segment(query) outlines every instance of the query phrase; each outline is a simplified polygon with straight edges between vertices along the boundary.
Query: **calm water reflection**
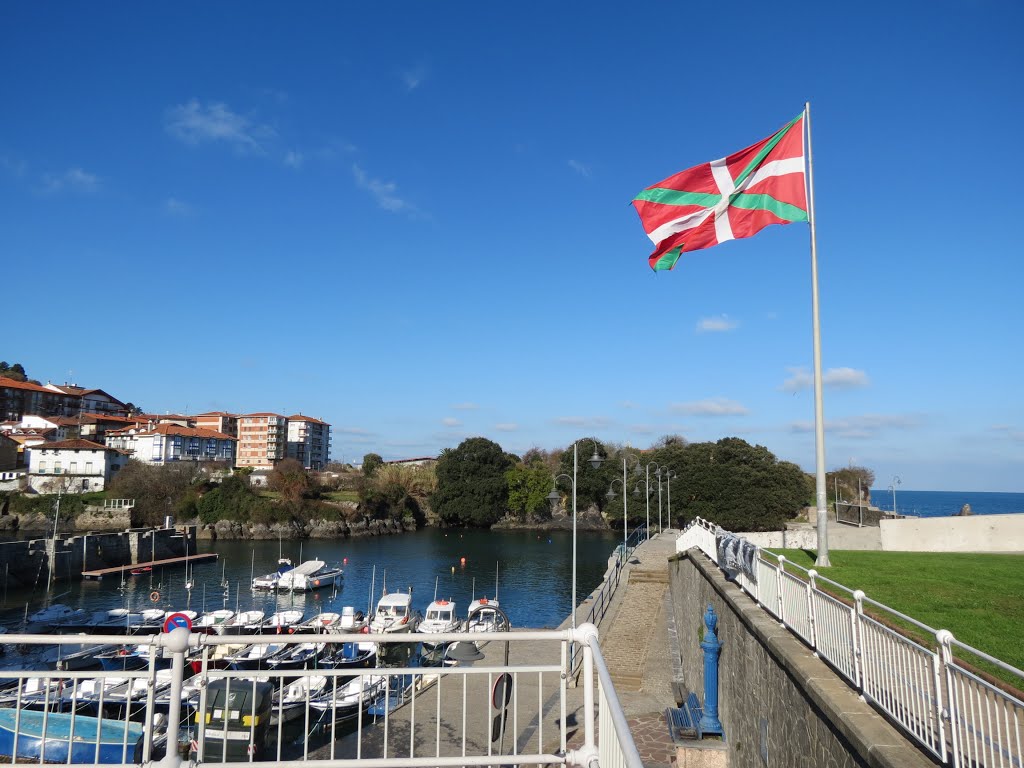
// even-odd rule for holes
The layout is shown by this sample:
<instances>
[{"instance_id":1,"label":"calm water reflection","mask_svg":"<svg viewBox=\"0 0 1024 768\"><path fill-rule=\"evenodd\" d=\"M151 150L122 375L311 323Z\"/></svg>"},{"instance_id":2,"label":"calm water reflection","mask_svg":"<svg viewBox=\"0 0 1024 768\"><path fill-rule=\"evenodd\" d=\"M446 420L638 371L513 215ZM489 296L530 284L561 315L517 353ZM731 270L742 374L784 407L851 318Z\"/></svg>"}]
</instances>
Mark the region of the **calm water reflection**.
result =
<instances>
[{"instance_id":1,"label":"calm water reflection","mask_svg":"<svg viewBox=\"0 0 1024 768\"><path fill-rule=\"evenodd\" d=\"M123 585L115 576L100 582L59 582L51 592L51 600L91 610L121 607L207 610L222 607L268 611L294 606L310 613L351 605L366 611L373 579L375 600L380 594L385 573L389 590L413 588L414 606L422 611L433 598L436 578L438 595L455 601L459 614L464 614L473 595L494 597L496 565L498 570L498 597L515 627L555 627L568 615L571 599L571 532L535 532L446 531L431 529L409 534L358 539L287 541L280 544L282 553L293 560L317 558L331 563L346 560L344 586L335 594L327 590L295 596L271 596L253 593L249 586L253 570L258 575L274 570L279 554L278 541L252 542L238 541L200 542L200 550L219 553L219 562L195 566L192 593L185 589L185 571L180 568L126 578ZM578 534L578 599L582 598L598 585L619 538L615 532ZM1 623L13 627L26 611L32 612L45 603L45 572L36 590L4 590ZM149 597L154 590L161 594L155 604Z\"/></svg>"}]
</instances>

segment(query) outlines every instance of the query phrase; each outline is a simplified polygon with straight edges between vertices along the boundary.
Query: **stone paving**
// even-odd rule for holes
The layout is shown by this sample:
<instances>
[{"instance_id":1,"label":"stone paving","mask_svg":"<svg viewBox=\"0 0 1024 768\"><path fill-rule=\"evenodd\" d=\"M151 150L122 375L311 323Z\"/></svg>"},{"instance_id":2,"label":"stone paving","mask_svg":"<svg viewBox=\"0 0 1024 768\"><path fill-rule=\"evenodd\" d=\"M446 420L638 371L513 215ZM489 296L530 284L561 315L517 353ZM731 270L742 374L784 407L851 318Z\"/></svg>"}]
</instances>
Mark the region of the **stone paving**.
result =
<instances>
[{"instance_id":1,"label":"stone paving","mask_svg":"<svg viewBox=\"0 0 1024 768\"><path fill-rule=\"evenodd\" d=\"M642 544L633 552L608 610L599 627L602 651L645 768L668 768L675 753L664 719L664 709L675 705L672 692L673 656L668 627L668 557L674 552L676 533L668 531ZM461 682L446 682L444 693L432 686L417 696L414 728L410 728L413 708L407 705L390 715L386 736L382 726L364 727L361 735L350 733L333 743L310 749L308 758L354 757L358 752L363 757L444 755L455 756L461 752L463 710L469 753L488 754L489 748L499 751L497 743L489 744L490 714L487 703L491 679L471 676L465 699L469 707L464 710ZM560 749L561 709L559 705L560 682L554 673L538 675L518 674L515 730L509 720L510 733L519 731L514 748L520 753L553 752ZM512 665L558 664L559 644L529 641L510 644ZM566 691L567 748L573 749L583 744L583 687L569 684ZM503 665L504 643L491 643L483 650L487 658L474 664L480 668ZM592 597L584 599L577 615L580 622L590 609ZM511 734L505 742L505 752L512 749Z\"/></svg>"}]
</instances>

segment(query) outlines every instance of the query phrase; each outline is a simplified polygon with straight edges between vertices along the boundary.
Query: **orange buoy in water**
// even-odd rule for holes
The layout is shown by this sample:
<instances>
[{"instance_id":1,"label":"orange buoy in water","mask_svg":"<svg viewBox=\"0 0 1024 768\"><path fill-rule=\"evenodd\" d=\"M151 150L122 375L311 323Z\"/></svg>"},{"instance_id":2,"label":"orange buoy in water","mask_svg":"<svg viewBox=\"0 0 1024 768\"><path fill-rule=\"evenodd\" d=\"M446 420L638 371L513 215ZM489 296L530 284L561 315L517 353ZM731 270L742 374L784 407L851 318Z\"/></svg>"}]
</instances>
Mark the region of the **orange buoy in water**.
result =
<instances>
[{"instance_id":1,"label":"orange buoy in water","mask_svg":"<svg viewBox=\"0 0 1024 768\"><path fill-rule=\"evenodd\" d=\"M347 566L347 557L345 558L343 558L343 564L346 564Z\"/></svg>"},{"instance_id":2,"label":"orange buoy in water","mask_svg":"<svg viewBox=\"0 0 1024 768\"><path fill-rule=\"evenodd\" d=\"M460 564L464 566L466 563L466 558L464 557L463 556L460 560Z\"/></svg>"}]
</instances>

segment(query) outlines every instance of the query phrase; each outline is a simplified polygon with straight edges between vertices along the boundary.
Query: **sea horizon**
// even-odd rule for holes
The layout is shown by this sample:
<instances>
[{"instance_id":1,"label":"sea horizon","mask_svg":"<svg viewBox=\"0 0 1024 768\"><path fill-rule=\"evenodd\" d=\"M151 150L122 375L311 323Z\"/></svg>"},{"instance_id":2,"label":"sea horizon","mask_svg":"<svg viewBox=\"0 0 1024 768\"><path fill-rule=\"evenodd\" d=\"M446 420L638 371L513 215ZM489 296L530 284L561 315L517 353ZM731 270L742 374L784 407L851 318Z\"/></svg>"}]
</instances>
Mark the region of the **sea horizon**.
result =
<instances>
[{"instance_id":1,"label":"sea horizon","mask_svg":"<svg viewBox=\"0 0 1024 768\"><path fill-rule=\"evenodd\" d=\"M965 504L970 504L972 515L1024 513L1024 492L958 491L922 491L897 488L895 495L896 512L901 514L931 517L952 516L958 513ZM893 510L893 493L891 489L876 489L870 491L871 504L882 509Z\"/></svg>"}]
</instances>

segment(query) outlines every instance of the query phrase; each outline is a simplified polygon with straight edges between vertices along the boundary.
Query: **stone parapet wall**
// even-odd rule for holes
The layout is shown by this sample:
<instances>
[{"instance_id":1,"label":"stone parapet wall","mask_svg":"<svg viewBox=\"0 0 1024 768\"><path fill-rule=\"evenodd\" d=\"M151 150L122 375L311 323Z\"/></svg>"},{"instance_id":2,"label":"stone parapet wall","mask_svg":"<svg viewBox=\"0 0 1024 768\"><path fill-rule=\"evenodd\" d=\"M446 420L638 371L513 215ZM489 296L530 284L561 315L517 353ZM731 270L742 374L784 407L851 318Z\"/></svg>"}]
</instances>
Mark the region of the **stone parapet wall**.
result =
<instances>
[{"instance_id":1,"label":"stone parapet wall","mask_svg":"<svg viewBox=\"0 0 1024 768\"><path fill-rule=\"evenodd\" d=\"M883 549L887 551L976 552L995 552L1018 553L1024 552L1024 514L993 514L983 515L917 518L887 519L881 520L881 537Z\"/></svg>"},{"instance_id":2,"label":"stone parapet wall","mask_svg":"<svg viewBox=\"0 0 1024 768\"><path fill-rule=\"evenodd\" d=\"M678 634L684 683L703 700L703 655L698 644L703 635L702 617L707 606L712 605L719 617L718 635L722 643L719 678L720 718L723 725L731 768L762 768L766 765L790 768L850 768L857 765L878 768L924 768L935 764L859 697L856 692L794 636L758 606L697 549L674 555L669 561L670 587Z\"/></svg>"}]
</instances>

